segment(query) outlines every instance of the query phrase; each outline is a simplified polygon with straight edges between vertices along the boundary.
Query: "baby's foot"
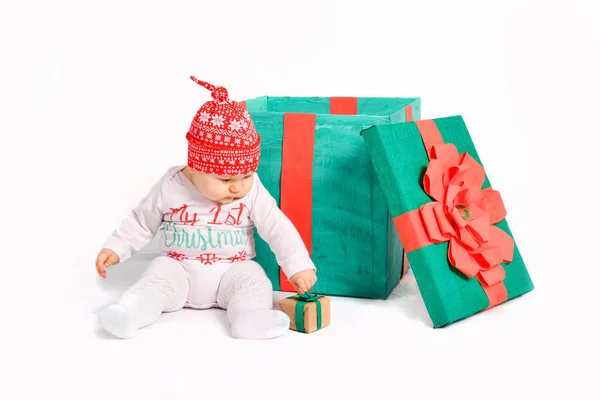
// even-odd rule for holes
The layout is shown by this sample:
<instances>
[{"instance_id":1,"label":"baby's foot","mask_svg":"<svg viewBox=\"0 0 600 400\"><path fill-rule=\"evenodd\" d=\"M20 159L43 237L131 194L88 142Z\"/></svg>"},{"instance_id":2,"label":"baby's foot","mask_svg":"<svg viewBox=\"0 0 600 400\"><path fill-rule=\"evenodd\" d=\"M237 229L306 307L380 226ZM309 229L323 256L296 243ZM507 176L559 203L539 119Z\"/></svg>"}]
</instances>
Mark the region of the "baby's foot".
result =
<instances>
[{"instance_id":1,"label":"baby's foot","mask_svg":"<svg viewBox=\"0 0 600 400\"><path fill-rule=\"evenodd\" d=\"M269 339L281 336L289 329L290 323L289 317L284 313L278 310L257 310L238 316L232 323L232 335L237 338L244 339Z\"/></svg>"},{"instance_id":2,"label":"baby's foot","mask_svg":"<svg viewBox=\"0 0 600 400\"><path fill-rule=\"evenodd\" d=\"M119 338L125 339L133 337L138 330L133 326L130 315L127 312L126 308L119 304L113 304L103 310L100 315L100 324L106 331Z\"/></svg>"}]
</instances>

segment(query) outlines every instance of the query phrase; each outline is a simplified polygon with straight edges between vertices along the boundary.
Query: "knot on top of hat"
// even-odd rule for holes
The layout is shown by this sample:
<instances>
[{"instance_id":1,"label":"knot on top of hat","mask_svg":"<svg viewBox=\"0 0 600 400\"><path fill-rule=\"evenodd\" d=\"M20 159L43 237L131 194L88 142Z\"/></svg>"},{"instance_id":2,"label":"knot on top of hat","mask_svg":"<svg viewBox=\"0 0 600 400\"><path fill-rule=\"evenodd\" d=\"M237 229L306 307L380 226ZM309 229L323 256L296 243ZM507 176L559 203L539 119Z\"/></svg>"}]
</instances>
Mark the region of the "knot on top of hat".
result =
<instances>
[{"instance_id":1,"label":"knot on top of hat","mask_svg":"<svg viewBox=\"0 0 600 400\"><path fill-rule=\"evenodd\" d=\"M217 101L222 102L229 101L228 94L227 90L223 87L216 87L208 82L201 81L194 77L190 76L191 79L198 84L204 87L212 92L211 94L213 98Z\"/></svg>"},{"instance_id":2,"label":"knot on top of hat","mask_svg":"<svg viewBox=\"0 0 600 400\"><path fill-rule=\"evenodd\" d=\"M223 87L216 87L212 92L212 96L215 100L220 101L228 101L228 94L227 90Z\"/></svg>"}]
</instances>

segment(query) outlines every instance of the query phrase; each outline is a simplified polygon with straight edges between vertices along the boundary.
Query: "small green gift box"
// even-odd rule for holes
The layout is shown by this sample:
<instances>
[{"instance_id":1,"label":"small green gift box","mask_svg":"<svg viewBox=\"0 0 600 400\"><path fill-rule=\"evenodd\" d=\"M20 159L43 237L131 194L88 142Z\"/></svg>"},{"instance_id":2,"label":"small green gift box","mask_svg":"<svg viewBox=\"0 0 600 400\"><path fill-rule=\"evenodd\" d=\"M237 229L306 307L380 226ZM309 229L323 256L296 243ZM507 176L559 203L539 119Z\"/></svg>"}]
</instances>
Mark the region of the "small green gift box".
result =
<instances>
[{"instance_id":1,"label":"small green gift box","mask_svg":"<svg viewBox=\"0 0 600 400\"><path fill-rule=\"evenodd\" d=\"M257 171L264 185L274 197L278 205L297 228L318 270L319 279L313 289L316 294L386 299L406 270L403 265L403 251L385 202L384 193L377 179L360 132L371 125L386 125L420 118L420 98L284 97L269 97L243 101L261 138L261 160ZM255 260L262 265L276 290L294 292L293 288L279 266L270 248L256 232L255 239L257 256Z\"/></svg>"},{"instance_id":2,"label":"small green gift box","mask_svg":"<svg viewBox=\"0 0 600 400\"><path fill-rule=\"evenodd\" d=\"M279 301L280 309L290 317L290 329L305 333L311 333L326 327L330 325L331 320L330 315L330 300L328 297L311 293L305 293L294 296L290 296Z\"/></svg>"},{"instance_id":3,"label":"small green gift box","mask_svg":"<svg viewBox=\"0 0 600 400\"><path fill-rule=\"evenodd\" d=\"M370 127L362 132L369 153L387 201L388 206L434 327L440 327L465 318L533 290L534 286L505 218L506 212L499 191L492 189L462 116L442 118Z\"/></svg>"}]
</instances>

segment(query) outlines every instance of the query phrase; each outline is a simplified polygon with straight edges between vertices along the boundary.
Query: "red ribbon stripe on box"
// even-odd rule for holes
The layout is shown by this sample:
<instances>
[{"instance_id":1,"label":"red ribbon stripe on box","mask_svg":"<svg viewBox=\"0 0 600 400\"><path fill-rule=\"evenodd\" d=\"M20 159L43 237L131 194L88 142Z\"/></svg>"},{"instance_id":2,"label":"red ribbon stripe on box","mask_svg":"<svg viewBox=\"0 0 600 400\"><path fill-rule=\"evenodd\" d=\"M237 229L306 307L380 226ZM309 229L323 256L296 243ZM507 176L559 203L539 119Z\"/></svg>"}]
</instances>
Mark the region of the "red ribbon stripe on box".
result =
<instances>
[{"instance_id":1,"label":"red ribbon stripe on box","mask_svg":"<svg viewBox=\"0 0 600 400\"><path fill-rule=\"evenodd\" d=\"M316 126L316 114L292 113L284 113L284 121L282 167L280 203L281 210L287 215L298 231L310 255L312 256L312 186L314 154L314 146ZM356 115L358 98L354 97L330 97L330 114ZM282 291L294 291L293 287L280 267L280 286Z\"/></svg>"},{"instance_id":2,"label":"red ribbon stripe on box","mask_svg":"<svg viewBox=\"0 0 600 400\"><path fill-rule=\"evenodd\" d=\"M354 97L330 97L330 114L341 115L356 115L358 107L358 98Z\"/></svg>"},{"instance_id":3,"label":"red ribbon stripe on box","mask_svg":"<svg viewBox=\"0 0 600 400\"><path fill-rule=\"evenodd\" d=\"M409 264L406 250L404 250L403 253L403 270L402 277L406 276L408 269ZM412 105L410 104L405 107L405 121L407 122L411 122L413 121L412 112Z\"/></svg>"},{"instance_id":4,"label":"red ribbon stripe on box","mask_svg":"<svg viewBox=\"0 0 600 400\"><path fill-rule=\"evenodd\" d=\"M312 177L314 153L314 143L316 124L316 114L284 113L284 122L282 164L282 170L280 190L280 207L297 229L310 255L312 256ZM280 285L282 291L294 291L293 287L280 267Z\"/></svg>"}]
</instances>

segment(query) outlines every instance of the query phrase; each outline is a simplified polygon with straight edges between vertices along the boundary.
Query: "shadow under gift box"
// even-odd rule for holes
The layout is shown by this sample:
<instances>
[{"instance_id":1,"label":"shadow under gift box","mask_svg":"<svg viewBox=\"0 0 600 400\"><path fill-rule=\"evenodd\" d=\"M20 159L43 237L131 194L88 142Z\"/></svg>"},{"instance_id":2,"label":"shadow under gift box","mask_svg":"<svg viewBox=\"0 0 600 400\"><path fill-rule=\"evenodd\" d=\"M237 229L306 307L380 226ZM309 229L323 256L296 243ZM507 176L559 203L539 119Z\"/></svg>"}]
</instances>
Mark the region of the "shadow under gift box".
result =
<instances>
[{"instance_id":1,"label":"shadow under gift box","mask_svg":"<svg viewBox=\"0 0 600 400\"><path fill-rule=\"evenodd\" d=\"M263 183L298 230L317 268L318 280L312 292L327 295L386 299L405 272L403 265L404 254L382 191L360 132L367 127L408 121L420 118L420 98L286 97L264 96L242 102L250 114L261 139L261 160L257 171ZM255 260L263 266L275 290L292 292L293 288L282 271L269 247L255 231L257 256Z\"/></svg>"}]
</instances>

